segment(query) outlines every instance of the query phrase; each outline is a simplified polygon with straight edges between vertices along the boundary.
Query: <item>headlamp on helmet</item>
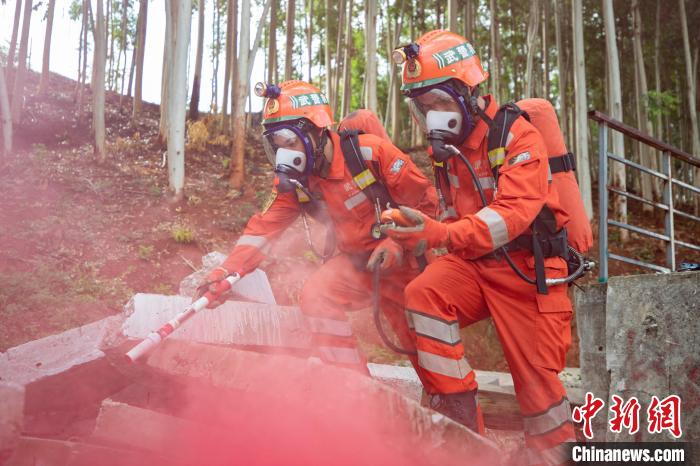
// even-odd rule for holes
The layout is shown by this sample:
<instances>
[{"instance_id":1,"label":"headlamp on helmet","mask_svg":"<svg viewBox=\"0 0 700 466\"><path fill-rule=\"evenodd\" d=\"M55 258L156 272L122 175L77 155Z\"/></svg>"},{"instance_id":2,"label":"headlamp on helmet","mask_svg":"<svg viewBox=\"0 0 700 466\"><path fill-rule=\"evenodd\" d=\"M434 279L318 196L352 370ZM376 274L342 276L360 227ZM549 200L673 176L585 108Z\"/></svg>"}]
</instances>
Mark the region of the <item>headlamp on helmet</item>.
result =
<instances>
[{"instance_id":1,"label":"headlamp on helmet","mask_svg":"<svg viewBox=\"0 0 700 466\"><path fill-rule=\"evenodd\" d=\"M270 84L259 82L254 86L254 92L256 96L261 97L265 97L274 99L281 95L281 88L274 84Z\"/></svg>"}]
</instances>

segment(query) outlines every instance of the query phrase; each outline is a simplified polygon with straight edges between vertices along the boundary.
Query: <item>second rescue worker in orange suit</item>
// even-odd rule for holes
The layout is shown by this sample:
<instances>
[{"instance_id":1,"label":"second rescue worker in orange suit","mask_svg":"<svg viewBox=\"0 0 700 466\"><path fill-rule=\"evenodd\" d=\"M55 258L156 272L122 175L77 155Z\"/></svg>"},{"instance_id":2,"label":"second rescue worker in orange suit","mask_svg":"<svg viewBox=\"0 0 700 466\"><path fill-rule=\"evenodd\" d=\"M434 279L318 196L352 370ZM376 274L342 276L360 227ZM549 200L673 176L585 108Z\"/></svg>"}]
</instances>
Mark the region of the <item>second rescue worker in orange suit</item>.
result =
<instances>
[{"instance_id":1,"label":"second rescue worker in orange suit","mask_svg":"<svg viewBox=\"0 0 700 466\"><path fill-rule=\"evenodd\" d=\"M559 229L569 221L548 181L548 158L542 135L523 118L518 118L511 127L504 150L487 154L487 138L490 122L499 107L490 94L479 98L477 86L487 78L473 47L465 38L446 31L433 31L424 35L415 43L397 50L396 61L404 61L402 90L409 98L412 113L433 144L433 162L446 164L449 187L444 193L453 201L446 205L445 222L441 223L411 209L401 208L402 217L410 226L395 225L384 230L407 249L446 247L450 253L434 262L406 288L406 312L414 334L419 373L435 409L469 426L475 425L477 382L465 354L458 329L489 317L493 320L513 377L517 397L524 419L528 464L558 464L566 461L566 441L575 441L566 392L558 376L564 365L566 352L571 343L570 328L572 309L565 285L550 286L547 294L539 294L535 286L519 278L496 249L508 244L510 255L518 268L533 278L534 253L510 243L527 231L545 205L553 214ZM544 261L547 279L567 276L567 265L561 257L546 257ZM454 152L446 154L445 143L457 147L473 167L485 192L488 205L483 205L468 167ZM497 166L497 183L491 170Z\"/></svg>"},{"instance_id":2,"label":"second rescue worker in orange suit","mask_svg":"<svg viewBox=\"0 0 700 466\"><path fill-rule=\"evenodd\" d=\"M403 344L411 345L404 316L403 290L406 284L418 275L418 268L403 260L403 250L389 238L376 239L371 236L372 226L378 222L374 201L357 185L347 167L341 150L339 134L330 129L334 119L325 96L315 87L303 81L289 81L277 86L260 84L256 92L266 96L263 115L263 144L276 173L271 202L262 212L251 217L243 233L225 262L207 277L208 283L214 283L233 273L243 275L255 269L265 256L271 242L280 236L309 204L314 204L310 210L328 216L337 237L339 253L326 262L308 278L302 290L300 306L313 334L313 341L320 357L327 362L366 370L344 311L369 308L372 295L372 273L367 269L382 268L381 291L381 305ZM371 134L359 134L359 153L374 177L382 181L395 202L407 205L433 216L437 209L435 189L407 155L403 153L388 140ZM373 117L366 112L361 115L363 119Z\"/></svg>"}]
</instances>

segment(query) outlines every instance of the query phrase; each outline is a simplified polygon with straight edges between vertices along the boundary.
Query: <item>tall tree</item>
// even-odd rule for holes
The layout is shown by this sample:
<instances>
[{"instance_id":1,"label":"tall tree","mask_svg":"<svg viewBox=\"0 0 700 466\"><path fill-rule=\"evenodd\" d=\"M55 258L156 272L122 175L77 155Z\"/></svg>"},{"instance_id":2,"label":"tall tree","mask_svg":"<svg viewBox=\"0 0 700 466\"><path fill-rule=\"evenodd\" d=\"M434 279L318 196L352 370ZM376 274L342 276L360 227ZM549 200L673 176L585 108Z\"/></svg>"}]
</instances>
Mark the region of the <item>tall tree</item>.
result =
<instances>
[{"instance_id":1,"label":"tall tree","mask_svg":"<svg viewBox=\"0 0 700 466\"><path fill-rule=\"evenodd\" d=\"M542 84L542 97L549 100L549 46L548 39L549 29L548 25L550 13L550 0L543 0L542 17L542 32L541 36L542 64L543 75Z\"/></svg>"},{"instance_id":2,"label":"tall tree","mask_svg":"<svg viewBox=\"0 0 700 466\"><path fill-rule=\"evenodd\" d=\"M195 68L193 79L193 84L190 102L189 115L190 120L197 120L199 117L199 106L200 94L203 53L204 37L205 0L198 0L198 34L196 55Z\"/></svg>"},{"instance_id":3,"label":"tall tree","mask_svg":"<svg viewBox=\"0 0 700 466\"><path fill-rule=\"evenodd\" d=\"M353 42L352 26L353 10L353 0L348 0L348 10L345 28L345 36L346 40L344 53L343 74L343 95L341 105L341 116L343 117L348 114L350 108L351 90L351 62Z\"/></svg>"},{"instance_id":4,"label":"tall tree","mask_svg":"<svg viewBox=\"0 0 700 466\"><path fill-rule=\"evenodd\" d=\"M642 45L642 23L639 0L632 0L633 32L634 41L633 42L637 90L636 102L637 118L639 129L644 131L651 137L654 133L652 123L647 114L647 106L648 90ZM651 200L659 200L658 183L649 175L642 173L638 173L641 177L642 195L645 198ZM638 145L642 164L655 170L659 169L656 157L651 147L641 143ZM653 205L643 204L643 211L650 213L654 211Z\"/></svg>"},{"instance_id":5,"label":"tall tree","mask_svg":"<svg viewBox=\"0 0 700 466\"><path fill-rule=\"evenodd\" d=\"M294 45L295 19L295 0L288 0L287 5L286 30L286 42L285 65L285 72L284 77L285 81L292 79L293 64L292 60Z\"/></svg>"},{"instance_id":6,"label":"tall tree","mask_svg":"<svg viewBox=\"0 0 700 466\"><path fill-rule=\"evenodd\" d=\"M245 106L248 88L247 78L250 49L250 23L251 19L250 0L241 0L240 39L239 52L237 62L238 79L235 88L235 96L236 106L232 109L233 131L233 142L232 147L230 184L235 190L242 187L245 175L245 149L246 145L245 136L246 123Z\"/></svg>"},{"instance_id":7,"label":"tall tree","mask_svg":"<svg viewBox=\"0 0 700 466\"><path fill-rule=\"evenodd\" d=\"M474 27L473 0L467 0L463 2L464 13L463 11L464 19L464 35L469 41L473 42L474 38L473 33Z\"/></svg>"},{"instance_id":8,"label":"tall tree","mask_svg":"<svg viewBox=\"0 0 700 466\"><path fill-rule=\"evenodd\" d=\"M698 125L698 120L696 106L696 75L691 57L691 51L688 30L687 18L685 4L685 0L679 0L679 6L681 29L683 40L684 54L686 74L687 98L687 102L690 120L691 147L692 153L696 155L700 154L700 135Z\"/></svg>"},{"instance_id":9,"label":"tall tree","mask_svg":"<svg viewBox=\"0 0 700 466\"><path fill-rule=\"evenodd\" d=\"M139 0L139 10L137 22L136 52L136 64L133 105L132 114L132 118L137 119L142 109L142 95L143 85L144 63L146 44L147 21L148 11L148 0Z\"/></svg>"},{"instance_id":10,"label":"tall tree","mask_svg":"<svg viewBox=\"0 0 700 466\"><path fill-rule=\"evenodd\" d=\"M165 0L165 23L163 55L161 83L161 98L159 128L159 137L162 142L166 142L169 135L168 125L170 106L170 99L172 71L173 47L174 41L173 37L174 33L173 31L176 26L174 23L176 12L174 10L173 0Z\"/></svg>"},{"instance_id":11,"label":"tall tree","mask_svg":"<svg viewBox=\"0 0 700 466\"><path fill-rule=\"evenodd\" d=\"M496 102L500 102L499 86L500 84L500 68L498 40L498 25L497 4L496 0L490 0L491 25L490 26L490 63L489 70L490 74L491 94L495 97Z\"/></svg>"},{"instance_id":12,"label":"tall tree","mask_svg":"<svg viewBox=\"0 0 700 466\"><path fill-rule=\"evenodd\" d=\"M324 52L325 82L325 93L329 102L333 102L332 87L332 75L331 56L331 52L333 41L330 33L331 29L332 19L330 14L332 2L329 0L325 0L325 29L324 33L325 37Z\"/></svg>"},{"instance_id":13,"label":"tall tree","mask_svg":"<svg viewBox=\"0 0 700 466\"><path fill-rule=\"evenodd\" d=\"M616 35L615 18L612 0L603 0L603 14L606 45L606 50L608 77L608 110L612 118L623 121L623 111L619 59ZM623 191L627 190L625 167L622 163L613 163L611 167L613 185ZM627 222L627 197L616 195L613 200L613 214L620 222ZM624 135L616 131L611 131L613 152L620 157L625 157L624 140ZM621 240L626 242L629 236L627 230L622 229L621 234ZM598 176L607 176L607 174L601 174ZM577 125L577 139L579 129Z\"/></svg>"},{"instance_id":14,"label":"tall tree","mask_svg":"<svg viewBox=\"0 0 700 466\"><path fill-rule=\"evenodd\" d=\"M122 15L119 36L119 53L117 63L117 70L119 69L119 65L121 62L120 83L121 81L119 104L121 109L124 92L126 77L127 54L129 31L128 26L129 0L122 0L121 15Z\"/></svg>"},{"instance_id":15,"label":"tall tree","mask_svg":"<svg viewBox=\"0 0 700 466\"><path fill-rule=\"evenodd\" d=\"M21 117L24 95L24 85L25 83L24 74L26 70L28 46L28 40L32 8L32 0L25 0L20 43L18 60L16 73L14 77L11 110L14 123L19 123Z\"/></svg>"},{"instance_id":16,"label":"tall tree","mask_svg":"<svg viewBox=\"0 0 700 466\"><path fill-rule=\"evenodd\" d=\"M654 51L654 65L655 89L657 99L660 94L661 90L660 54L661 28L660 26L661 22L661 0L657 0L656 3L655 28ZM656 131L655 135L659 140L664 140L664 134L662 122L662 111L656 111Z\"/></svg>"},{"instance_id":17,"label":"tall tree","mask_svg":"<svg viewBox=\"0 0 700 466\"><path fill-rule=\"evenodd\" d=\"M581 0L573 0L572 16L574 51L574 71L576 139L577 171L585 209L588 216L592 219L593 211L591 181L588 147L587 104L587 92L585 78L585 66L583 36L583 17Z\"/></svg>"},{"instance_id":18,"label":"tall tree","mask_svg":"<svg viewBox=\"0 0 700 466\"><path fill-rule=\"evenodd\" d=\"M312 66L313 62L312 58L313 54L313 26L314 0L306 0L307 8L307 25L306 38L307 50L308 82L313 83L312 72Z\"/></svg>"},{"instance_id":19,"label":"tall tree","mask_svg":"<svg viewBox=\"0 0 700 466\"><path fill-rule=\"evenodd\" d=\"M191 0L165 0L172 3L170 9L172 16L170 23L172 28L170 51L172 55L169 84L169 99L166 104L168 108L168 128L167 151L169 187L175 200L181 200L184 194L185 164L185 130L187 87L187 64L190 36L192 7Z\"/></svg>"},{"instance_id":20,"label":"tall tree","mask_svg":"<svg viewBox=\"0 0 700 466\"><path fill-rule=\"evenodd\" d=\"M88 21L90 3L89 0L83 0L82 7L82 35L81 39L82 63L82 68L79 77L77 103L77 107L79 111L82 109L83 103L83 97L87 80L86 73L87 75L87 63L88 41L89 19Z\"/></svg>"},{"instance_id":21,"label":"tall tree","mask_svg":"<svg viewBox=\"0 0 700 466\"><path fill-rule=\"evenodd\" d=\"M567 80L568 68L565 59L566 58L565 47L562 35L565 27L564 24L566 17L563 12L563 6L561 1L555 1L555 30L557 54L558 84L559 104L561 125L564 132L565 141L570 145L570 139L567 94Z\"/></svg>"},{"instance_id":22,"label":"tall tree","mask_svg":"<svg viewBox=\"0 0 700 466\"><path fill-rule=\"evenodd\" d=\"M231 89L231 78L233 57L236 53L236 49L233 45L233 41L236 35L236 24L234 12L234 4L238 0L228 0L227 13L226 45L225 50L225 65L223 91L223 99L221 111L222 117L222 130L228 133L229 129L228 107L229 109L229 93Z\"/></svg>"},{"instance_id":23,"label":"tall tree","mask_svg":"<svg viewBox=\"0 0 700 466\"><path fill-rule=\"evenodd\" d=\"M94 144L94 153L100 160L104 160L106 156L105 149L105 70L107 38L105 18L103 11L103 0L97 0L96 5L96 14L94 36L93 69L93 80L92 84L93 98L93 122Z\"/></svg>"},{"instance_id":24,"label":"tall tree","mask_svg":"<svg viewBox=\"0 0 700 466\"><path fill-rule=\"evenodd\" d=\"M279 0L272 0L270 15L268 46L268 58L267 81L269 83L277 83L278 79L277 72L277 42L276 38L277 28L277 8Z\"/></svg>"},{"instance_id":25,"label":"tall tree","mask_svg":"<svg viewBox=\"0 0 700 466\"><path fill-rule=\"evenodd\" d=\"M339 95L341 63L343 40L343 25L345 20L346 0L342 0L337 4L338 10L338 16L335 52L334 55L334 65L331 70L331 83L332 89L330 93L332 100L330 100L330 106L335 115L338 111L337 107L340 101L340 95Z\"/></svg>"},{"instance_id":26,"label":"tall tree","mask_svg":"<svg viewBox=\"0 0 700 466\"><path fill-rule=\"evenodd\" d=\"M540 20L539 0L530 0L530 9L527 33L527 51L525 83L525 97L534 97L533 92L533 83L534 79L533 70L533 64L536 48L536 41L538 34L538 28Z\"/></svg>"},{"instance_id":27,"label":"tall tree","mask_svg":"<svg viewBox=\"0 0 700 466\"><path fill-rule=\"evenodd\" d=\"M365 20L366 28L366 60L367 60L365 80L366 85L365 98L365 107L376 113L378 108L377 93L377 39L376 28L377 6L377 0L367 0L367 12Z\"/></svg>"},{"instance_id":28,"label":"tall tree","mask_svg":"<svg viewBox=\"0 0 700 466\"><path fill-rule=\"evenodd\" d=\"M447 22L448 30L455 33L459 33L458 28L458 24L459 4L458 0L447 0Z\"/></svg>"},{"instance_id":29,"label":"tall tree","mask_svg":"<svg viewBox=\"0 0 700 466\"><path fill-rule=\"evenodd\" d=\"M47 22L45 32L42 66L42 73L41 75L38 93L43 94L46 90L48 86L51 42L55 4L55 0L49 0L47 12Z\"/></svg>"},{"instance_id":30,"label":"tall tree","mask_svg":"<svg viewBox=\"0 0 700 466\"><path fill-rule=\"evenodd\" d=\"M14 61L17 42L17 38L19 33L20 21L22 9L22 0L16 0L13 23L13 27L7 59L8 71L8 79L9 77L11 82L10 74L14 65Z\"/></svg>"},{"instance_id":31,"label":"tall tree","mask_svg":"<svg viewBox=\"0 0 700 466\"><path fill-rule=\"evenodd\" d=\"M0 68L0 120L2 121L3 147L2 145L3 150L2 154L6 156L10 154L12 150L13 141L12 136L12 119L5 76L4 69L1 65Z\"/></svg>"}]
</instances>

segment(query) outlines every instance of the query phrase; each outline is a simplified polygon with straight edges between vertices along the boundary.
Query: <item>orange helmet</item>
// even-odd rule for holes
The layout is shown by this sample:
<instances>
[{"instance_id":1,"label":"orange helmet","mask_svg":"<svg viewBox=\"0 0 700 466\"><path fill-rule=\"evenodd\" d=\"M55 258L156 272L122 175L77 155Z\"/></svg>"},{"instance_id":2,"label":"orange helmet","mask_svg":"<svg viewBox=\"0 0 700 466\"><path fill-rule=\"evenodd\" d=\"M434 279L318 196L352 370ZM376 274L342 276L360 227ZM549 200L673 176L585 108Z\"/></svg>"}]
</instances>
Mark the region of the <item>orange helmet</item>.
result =
<instances>
[{"instance_id":1,"label":"orange helmet","mask_svg":"<svg viewBox=\"0 0 700 466\"><path fill-rule=\"evenodd\" d=\"M298 80L291 80L278 85L259 83L255 85L255 93L260 97L266 97L263 112L263 125L305 118L319 128L325 128L334 124L332 112L325 95L316 87L306 82Z\"/></svg>"},{"instance_id":2,"label":"orange helmet","mask_svg":"<svg viewBox=\"0 0 700 466\"><path fill-rule=\"evenodd\" d=\"M474 87L487 79L488 73L484 70L473 46L468 40L457 34L443 30L436 30L427 33L422 36L414 43L396 49L392 55L393 61L398 64L403 63L402 82L401 91L409 91L444 82L455 78L470 87Z\"/></svg>"}]
</instances>

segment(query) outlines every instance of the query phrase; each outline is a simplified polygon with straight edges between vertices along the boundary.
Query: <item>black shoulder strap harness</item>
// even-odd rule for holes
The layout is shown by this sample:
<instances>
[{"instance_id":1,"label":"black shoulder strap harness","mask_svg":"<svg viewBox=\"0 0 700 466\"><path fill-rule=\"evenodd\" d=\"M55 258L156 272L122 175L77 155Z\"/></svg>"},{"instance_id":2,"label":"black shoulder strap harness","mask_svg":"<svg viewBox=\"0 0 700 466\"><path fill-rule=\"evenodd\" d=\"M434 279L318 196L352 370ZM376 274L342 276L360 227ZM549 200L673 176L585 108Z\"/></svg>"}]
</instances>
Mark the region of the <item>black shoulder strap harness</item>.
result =
<instances>
[{"instance_id":1,"label":"black shoulder strap harness","mask_svg":"<svg viewBox=\"0 0 700 466\"><path fill-rule=\"evenodd\" d=\"M553 212L545 205L531 225L532 234L523 234L511 241L506 247L512 249L525 249L532 252L535 260L535 283L539 294L548 294L544 266L544 258L558 256L562 257L568 262L569 254L566 227L557 231ZM530 121L528 114L512 102L502 106L495 115L489 129L487 148L488 155L496 185L498 181L499 169L504 164L506 157L506 148L508 141L508 135L513 124L521 116ZM574 155L569 152L565 154L549 158L549 169L551 174L573 170L576 168Z\"/></svg>"},{"instance_id":2,"label":"black shoulder strap harness","mask_svg":"<svg viewBox=\"0 0 700 466\"><path fill-rule=\"evenodd\" d=\"M344 130L339 133L341 150L348 168L356 184L379 210L379 215L383 209L390 207L397 207L386 187L375 175L363 158L360 148L358 135L363 133L356 130ZM372 161L374 172L379 176L379 168L378 163Z\"/></svg>"}]
</instances>

